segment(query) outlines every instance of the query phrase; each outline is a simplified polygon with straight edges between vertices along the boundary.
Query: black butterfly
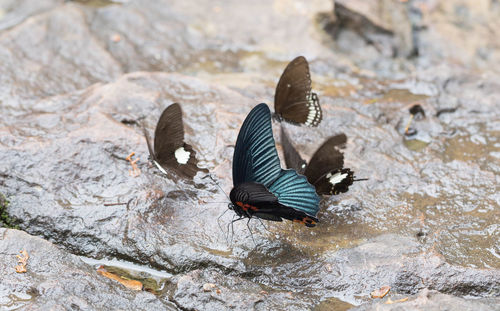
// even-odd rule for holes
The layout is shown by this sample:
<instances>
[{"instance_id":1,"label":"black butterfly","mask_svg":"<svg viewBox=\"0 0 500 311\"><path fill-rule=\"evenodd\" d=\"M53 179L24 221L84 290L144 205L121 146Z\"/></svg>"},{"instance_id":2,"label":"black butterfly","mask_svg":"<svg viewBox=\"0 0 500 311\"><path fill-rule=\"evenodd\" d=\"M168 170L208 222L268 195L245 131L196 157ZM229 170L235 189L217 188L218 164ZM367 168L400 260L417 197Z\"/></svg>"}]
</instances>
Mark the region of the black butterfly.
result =
<instances>
[{"instance_id":1,"label":"black butterfly","mask_svg":"<svg viewBox=\"0 0 500 311\"><path fill-rule=\"evenodd\" d=\"M363 179L355 179L354 172L348 168L344 168L344 159L343 154L339 151L337 147L343 145L347 142L347 137L343 133L329 138L319 147L312 157L308 165L301 157L292 144L283 126L281 129L281 141L285 157L285 162L287 167L295 169L300 173L305 175L310 183L316 187L316 192L321 195L335 195L347 192L349 187L355 182Z\"/></svg>"},{"instance_id":2,"label":"black butterfly","mask_svg":"<svg viewBox=\"0 0 500 311\"><path fill-rule=\"evenodd\" d=\"M313 187L304 176L300 175L294 170L283 170L280 165L280 161L276 149L271 126L271 114L267 104L259 104L249 113L240 130L235 147L233 161L233 181L234 187L230 193L231 203L228 207L235 211L239 219L257 217L263 219L281 222L283 218L304 224L309 227L313 227L319 221L316 217L319 207L320 199Z\"/></svg>"},{"instance_id":3,"label":"black butterfly","mask_svg":"<svg viewBox=\"0 0 500 311\"><path fill-rule=\"evenodd\" d=\"M154 150L152 147L145 129L144 133L147 143L151 159L161 172L167 174L167 170L173 170L179 175L192 179L198 171L208 172L207 170L198 168L197 163L196 154L191 145L184 143L184 132L182 118L182 111L179 104L175 103L166 108L162 113L156 126L154 140Z\"/></svg>"},{"instance_id":4,"label":"black butterfly","mask_svg":"<svg viewBox=\"0 0 500 311\"><path fill-rule=\"evenodd\" d=\"M303 56L299 56L290 62L285 69L277 85L274 100L275 118L280 121L284 119L290 123L299 124L316 127L322 121L322 111L320 106L318 97L316 93L311 92L311 81L308 62Z\"/></svg>"}]
</instances>

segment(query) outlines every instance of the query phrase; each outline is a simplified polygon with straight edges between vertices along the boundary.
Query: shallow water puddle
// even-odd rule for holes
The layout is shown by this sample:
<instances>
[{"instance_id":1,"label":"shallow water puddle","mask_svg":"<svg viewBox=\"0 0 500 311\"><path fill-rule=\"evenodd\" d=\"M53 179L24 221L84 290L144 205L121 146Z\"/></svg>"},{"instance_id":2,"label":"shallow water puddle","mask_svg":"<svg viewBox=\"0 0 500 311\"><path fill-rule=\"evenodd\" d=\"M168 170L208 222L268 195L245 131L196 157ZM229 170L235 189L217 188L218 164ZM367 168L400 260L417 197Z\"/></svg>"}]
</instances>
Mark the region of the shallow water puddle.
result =
<instances>
[{"instance_id":1,"label":"shallow water puddle","mask_svg":"<svg viewBox=\"0 0 500 311\"><path fill-rule=\"evenodd\" d=\"M109 260L104 259L100 260L84 257L80 257L80 259L89 265L95 267L99 274L114 280L131 289L137 290L139 282L142 284L142 290L148 291L156 295L161 294L166 284L172 275L166 272L152 269L151 268L115 259Z\"/></svg>"}]
</instances>

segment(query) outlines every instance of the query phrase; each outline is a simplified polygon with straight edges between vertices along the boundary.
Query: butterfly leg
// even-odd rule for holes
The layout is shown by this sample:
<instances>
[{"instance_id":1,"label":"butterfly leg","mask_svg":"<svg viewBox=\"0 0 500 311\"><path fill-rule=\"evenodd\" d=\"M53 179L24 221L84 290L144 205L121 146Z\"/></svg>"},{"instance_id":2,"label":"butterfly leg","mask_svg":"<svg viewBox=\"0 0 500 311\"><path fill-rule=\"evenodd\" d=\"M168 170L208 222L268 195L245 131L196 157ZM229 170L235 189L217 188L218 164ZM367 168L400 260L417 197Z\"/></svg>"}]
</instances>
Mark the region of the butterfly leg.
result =
<instances>
[{"instance_id":1,"label":"butterfly leg","mask_svg":"<svg viewBox=\"0 0 500 311\"><path fill-rule=\"evenodd\" d=\"M265 230L271 233L271 231L269 231L267 227L262 221L260 218L257 218L260 223L264 228Z\"/></svg>"},{"instance_id":2,"label":"butterfly leg","mask_svg":"<svg viewBox=\"0 0 500 311\"><path fill-rule=\"evenodd\" d=\"M234 222L241 220L245 217L242 216L239 216L239 218L232 220L230 224L228 225L231 225L231 231L232 233L230 243L231 245L233 240L234 234L234 225L233 227ZM229 229L228 230L229 232Z\"/></svg>"},{"instance_id":3,"label":"butterfly leg","mask_svg":"<svg viewBox=\"0 0 500 311\"><path fill-rule=\"evenodd\" d=\"M224 232L221 225L220 220L221 217L224 216L224 215L227 211L229 209L225 210L217 219L217 222L218 226L222 233L224 233ZM226 241L227 243L227 238L225 235Z\"/></svg>"},{"instance_id":4,"label":"butterfly leg","mask_svg":"<svg viewBox=\"0 0 500 311\"><path fill-rule=\"evenodd\" d=\"M247 225L248 231L249 229L250 234L255 246L257 246L257 245L254 239L253 234L249 226L249 221L250 223L251 218L249 218L246 225Z\"/></svg>"}]
</instances>

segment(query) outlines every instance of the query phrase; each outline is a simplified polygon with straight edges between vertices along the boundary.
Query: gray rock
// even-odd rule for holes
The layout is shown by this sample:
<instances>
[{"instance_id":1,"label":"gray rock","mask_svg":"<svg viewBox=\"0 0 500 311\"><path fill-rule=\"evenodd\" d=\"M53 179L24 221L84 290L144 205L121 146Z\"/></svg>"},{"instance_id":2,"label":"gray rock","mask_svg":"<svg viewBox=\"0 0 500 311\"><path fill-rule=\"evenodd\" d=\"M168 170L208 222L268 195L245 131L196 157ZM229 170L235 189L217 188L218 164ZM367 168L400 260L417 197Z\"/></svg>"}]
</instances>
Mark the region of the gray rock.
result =
<instances>
[{"instance_id":1,"label":"gray rock","mask_svg":"<svg viewBox=\"0 0 500 311\"><path fill-rule=\"evenodd\" d=\"M360 311L365 310L378 310L382 311L397 310L402 310L415 311L420 310L437 311L446 310L481 311L500 310L500 299L466 299L440 293L436 291L423 290L416 295L410 296L405 296L397 295L391 299L385 298L381 301L376 301L351 309L352 310ZM405 301L397 301L400 300L408 299Z\"/></svg>"},{"instance_id":2,"label":"gray rock","mask_svg":"<svg viewBox=\"0 0 500 311\"><path fill-rule=\"evenodd\" d=\"M115 282L97 274L95 270L85 264L75 256L67 253L48 242L38 237L34 237L17 230L0 228L0 271L2 271L2 281L0 285L0 308L13 308L27 310L108 310L115 309L158 310L176 310L175 306L171 303L162 302L150 293L142 291L132 291ZM26 268L27 273L17 273L15 268L18 262L16 256L23 250L27 251L29 257Z\"/></svg>"}]
</instances>

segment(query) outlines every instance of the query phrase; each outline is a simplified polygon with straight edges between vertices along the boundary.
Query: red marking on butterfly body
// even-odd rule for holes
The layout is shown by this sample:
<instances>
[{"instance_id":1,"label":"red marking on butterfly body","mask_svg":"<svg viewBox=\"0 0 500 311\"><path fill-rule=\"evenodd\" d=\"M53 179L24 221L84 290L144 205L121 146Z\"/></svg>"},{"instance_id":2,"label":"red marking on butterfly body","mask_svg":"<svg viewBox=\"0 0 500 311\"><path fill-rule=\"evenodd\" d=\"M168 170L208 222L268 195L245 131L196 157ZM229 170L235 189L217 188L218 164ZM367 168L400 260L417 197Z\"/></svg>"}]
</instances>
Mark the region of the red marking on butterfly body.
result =
<instances>
[{"instance_id":1,"label":"red marking on butterfly body","mask_svg":"<svg viewBox=\"0 0 500 311\"><path fill-rule=\"evenodd\" d=\"M241 207L244 211L248 211L249 209L253 211L257 211L260 210L256 207L249 204L245 204L242 202L236 202L237 205Z\"/></svg>"}]
</instances>

